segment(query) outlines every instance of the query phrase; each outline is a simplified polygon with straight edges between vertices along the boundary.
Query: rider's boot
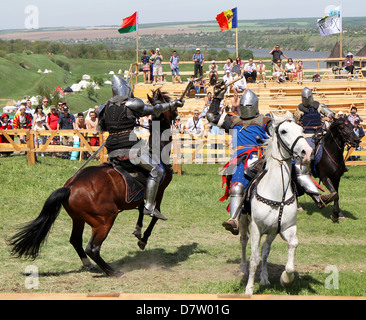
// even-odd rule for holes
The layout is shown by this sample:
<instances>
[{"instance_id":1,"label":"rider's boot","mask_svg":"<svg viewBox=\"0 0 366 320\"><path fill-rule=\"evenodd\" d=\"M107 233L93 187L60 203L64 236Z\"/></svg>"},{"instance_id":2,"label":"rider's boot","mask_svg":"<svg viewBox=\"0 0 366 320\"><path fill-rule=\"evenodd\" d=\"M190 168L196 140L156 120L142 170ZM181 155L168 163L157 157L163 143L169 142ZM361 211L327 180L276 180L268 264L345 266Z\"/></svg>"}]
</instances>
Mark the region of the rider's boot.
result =
<instances>
[{"instance_id":1,"label":"rider's boot","mask_svg":"<svg viewBox=\"0 0 366 320\"><path fill-rule=\"evenodd\" d=\"M160 211L155 208L155 200L159 186L159 183L160 179L152 178L154 177L149 177L147 181L146 189L145 194L145 199L146 201L143 213L146 215L150 215L152 217L154 216L159 219L163 220L167 220L167 218L159 212Z\"/></svg>"},{"instance_id":2,"label":"rider's boot","mask_svg":"<svg viewBox=\"0 0 366 320\"><path fill-rule=\"evenodd\" d=\"M314 201L318 207L320 209L324 207L331 202L337 197L337 192L333 192L329 194L321 194L311 178L308 172L308 168L304 166L298 165L300 164L295 164L295 167L297 183L303 188L304 192L308 194Z\"/></svg>"},{"instance_id":3,"label":"rider's boot","mask_svg":"<svg viewBox=\"0 0 366 320\"><path fill-rule=\"evenodd\" d=\"M236 183L231 186L230 207L230 219L222 223L223 227L227 230L231 232L232 234L237 235L239 234L239 229L238 218L241 212L240 206L242 206L242 198L244 194L245 188L243 184L239 183ZM238 214L237 210L239 210Z\"/></svg>"}]
</instances>

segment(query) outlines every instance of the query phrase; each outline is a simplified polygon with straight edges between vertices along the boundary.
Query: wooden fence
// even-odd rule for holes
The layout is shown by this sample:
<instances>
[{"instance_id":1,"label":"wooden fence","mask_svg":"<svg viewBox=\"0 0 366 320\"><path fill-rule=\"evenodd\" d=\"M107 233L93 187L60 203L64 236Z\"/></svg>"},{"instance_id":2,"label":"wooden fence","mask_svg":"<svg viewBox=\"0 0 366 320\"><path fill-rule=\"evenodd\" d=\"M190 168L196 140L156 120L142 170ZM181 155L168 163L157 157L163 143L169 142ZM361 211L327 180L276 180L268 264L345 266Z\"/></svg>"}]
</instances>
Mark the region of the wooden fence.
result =
<instances>
[{"instance_id":1,"label":"wooden fence","mask_svg":"<svg viewBox=\"0 0 366 320\"><path fill-rule=\"evenodd\" d=\"M28 163L33 165L36 161L36 153L57 153L79 151L80 153L79 161L82 161L82 154L85 152L92 154L100 147L90 145L89 137L99 137L99 145L103 143L108 136L108 133L101 133L90 130L75 130L43 131L39 132L26 129L21 129L17 130L0 130L0 135L3 135L10 143L0 143L0 152L25 152L27 155ZM232 136L227 134L217 135L209 134L205 135L173 134L172 138L173 140L170 158L170 162L173 163L174 171L180 175L182 174L182 164L220 163L224 164L229 161L233 153L231 145L232 140ZM361 158L350 160L350 157L366 157L366 136L361 141L361 150L357 151L353 148L344 152L344 157L346 161L346 165L366 165L366 161L361 161ZM52 144L54 136L61 136L78 137L80 141L79 147ZM106 148L103 148L98 155L100 163L106 162L108 158ZM40 145L36 144L37 138L42 137L48 137L44 144ZM149 133L143 132L137 132L138 136L143 139L148 139ZM23 134L26 138L26 143L20 143L17 141Z\"/></svg>"}]
</instances>

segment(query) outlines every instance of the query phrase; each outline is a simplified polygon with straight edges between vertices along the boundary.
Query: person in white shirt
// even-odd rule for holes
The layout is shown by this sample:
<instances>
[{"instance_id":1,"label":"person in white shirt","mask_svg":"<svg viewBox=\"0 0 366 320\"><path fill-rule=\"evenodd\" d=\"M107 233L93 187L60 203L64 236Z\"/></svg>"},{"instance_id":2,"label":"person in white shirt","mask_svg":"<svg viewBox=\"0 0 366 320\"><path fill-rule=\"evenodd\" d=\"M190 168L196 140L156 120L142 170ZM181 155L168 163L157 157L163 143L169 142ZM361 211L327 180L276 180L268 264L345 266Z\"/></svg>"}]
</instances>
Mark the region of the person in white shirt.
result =
<instances>
[{"instance_id":1,"label":"person in white shirt","mask_svg":"<svg viewBox=\"0 0 366 320\"><path fill-rule=\"evenodd\" d=\"M264 61L260 60L257 66L257 75L259 76L259 80L262 80L264 85L265 83L266 85L266 67L263 62ZM258 81L257 82L258 84Z\"/></svg>"},{"instance_id":2,"label":"person in white shirt","mask_svg":"<svg viewBox=\"0 0 366 320\"><path fill-rule=\"evenodd\" d=\"M289 79L290 83L291 82L293 81L294 73L295 71L296 73L296 66L293 62L293 59L291 58L289 58L287 64L285 65L285 69L286 75Z\"/></svg>"},{"instance_id":3,"label":"person in white shirt","mask_svg":"<svg viewBox=\"0 0 366 320\"><path fill-rule=\"evenodd\" d=\"M253 61L253 59L249 59L247 64L246 62L245 66L244 64L244 75L246 79L247 83L250 76L252 78L252 82L254 83L256 82L257 74L257 69L255 64Z\"/></svg>"},{"instance_id":4,"label":"person in white shirt","mask_svg":"<svg viewBox=\"0 0 366 320\"><path fill-rule=\"evenodd\" d=\"M227 70L225 75L223 77L223 82L226 84L234 80L233 79L233 78L230 71ZM227 89L227 94L231 93L230 92L231 87L230 85Z\"/></svg>"},{"instance_id":5,"label":"person in white shirt","mask_svg":"<svg viewBox=\"0 0 366 320\"><path fill-rule=\"evenodd\" d=\"M247 83L245 77L241 77L241 80L239 80L236 82L234 84L232 88L233 88L234 93L244 92L248 90L247 85ZM233 79L235 80L238 79L239 76L237 76Z\"/></svg>"},{"instance_id":6,"label":"person in white shirt","mask_svg":"<svg viewBox=\"0 0 366 320\"><path fill-rule=\"evenodd\" d=\"M189 118L186 125L186 128L189 134L192 135L196 134L199 135L203 134L204 130L204 125L201 119L199 118L200 112L196 109L195 111L194 109L193 117Z\"/></svg>"}]
</instances>

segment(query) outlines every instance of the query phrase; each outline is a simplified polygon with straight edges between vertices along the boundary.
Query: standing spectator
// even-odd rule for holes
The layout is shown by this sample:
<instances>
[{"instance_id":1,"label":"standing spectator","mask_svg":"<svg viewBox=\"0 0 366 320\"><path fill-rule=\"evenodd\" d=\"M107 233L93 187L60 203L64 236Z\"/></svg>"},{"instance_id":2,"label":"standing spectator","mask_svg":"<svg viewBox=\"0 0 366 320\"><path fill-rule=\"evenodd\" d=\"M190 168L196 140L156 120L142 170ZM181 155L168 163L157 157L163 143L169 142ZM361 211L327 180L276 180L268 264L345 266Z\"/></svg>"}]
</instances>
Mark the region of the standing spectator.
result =
<instances>
[{"instance_id":1,"label":"standing spectator","mask_svg":"<svg viewBox=\"0 0 366 320\"><path fill-rule=\"evenodd\" d=\"M143 57L142 55L141 59L143 66L144 82L145 84L150 83L150 58L147 54L146 50L143 51Z\"/></svg>"},{"instance_id":2,"label":"standing spectator","mask_svg":"<svg viewBox=\"0 0 366 320\"><path fill-rule=\"evenodd\" d=\"M275 65L280 58L281 61L281 56L282 56L287 59L290 59L280 50L280 46L279 45L275 45L273 49L268 53L273 56L272 60Z\"/></svg>"},{"instance_id":3,"label":"standing spectator","mask_svg":"<svg viewBox=\"0 0 366 320\"><path fill-rule=\"evenodd\" d=\"M354 126L354 124L356 120L363 121L361 117L358 115L357 111L357 107L353 106L352 105L350 112L350 113L347 118L349 122L351 122Z\"/></svg>"},{"instance_id":4,"label":"standing spectator","mask_svg":"<svg viewBox=\"0 0 366 320\"><path fill-rule=\"evenodd\" d=\"M196 134L199 135L203 134L204 130L204 125L201 119L199 119L199 115L200 115L199 111L196 109L195 108L193 115L193 117L189 118L186 125L186 128L189 134L192 135Z\"/></svg>"},{"instance_id":5,"label":"standing spectator","mask_svg":"<svg viewBox=\"0 0 366 320\"><path fill-rule=\"evenodd\" d=\"M263 84L266 84L266 67L263 62L264 61L260 60L257 66L257 75L258 79L263 81Z\"/></svg>"},{"instance_id":6,"label":"standing spectator","mask_svg":"<svg viewBox=\"0 0 366 320\"><path fill-rule=\"evenodd\" d=\"M291 83L293 80L294 74L296 71L296 67L294 63L292 58L289 58L287 64L286 62L285 69L286 75L288 78Z\"/></svg>"},{"instance_id":7,"label":"standing spectator","mask_svg":"<svg viewBox=\"0 0 366 320\"><path fill-rule=\"evenodd\" d=\"M69 113L69 110L67 106L63 106L63 112L60 116L58 121L57 130L73 130L74 128L75 118L73 114ZM62 145L69 146L73 146L73 137L71 136L63 136L62 139Z\"/></svg>"},{"instance_id":8,"label":"standing spectator","mask_svg":"<svg viewBox=\"0 0 366 320\"><path fill-rule=\"evenodd\" d=\"M47 129L50 130L50 128L48 124L46 115L43 111L43 109L42 105L38 105L36 108L33 118L33 125L32 123L33 130L37 130L35 128L37 125L38 127L43 126Z\"/></svg>"},{"instance_id":9,"label":"standing spectator","mask_svg":"<svg viewBox=\"0 0 366 320\"><path fill-rule=\"evenodd\" d=\"M194 60L194 75L196 79L198 74L199 73L202 78L203 74L203 67L205 60L204 55L200 53L200 48L198 48L197 47L196 52L192 57L193 62Z\"/></svg>"},{"instance_id":10,"label":"standing spectator","mask_svg":"<svg viewBox=\"0 0 366 320\"><path fill-rule=\"evenodd\" d=\"M50 129L51 130L57 130L58 121L59 119L59 113L56 107L57 106L52 105L50 109L51 111L47 116L47 122ZM54 137L51 143L53 145L58 145L59 143L59 136L54 136ZM56 153L52 153L52 157L55 158L56 158Z\"/></svg>"},{"instance_id":11,"label":"standing spectator","mask_svg":"<svg viewBox=\"0 0 366 320\"><path fill-rule=\"evenodd\" d=\"M153 57L155 53L153 49L151 49L150 52L150 83L153 83L154 79L153 70L154 69L153 65L154 61Z\"/></svg>"},{"instance_id":12,"label":"standing spectator","mask_svg":"<svg viewBox=\"0 0 366 320\"><path fill-rule=\"evenodd\" d=\"M41 111L43 114L43 109L41 105L40 105L36 107L40 109L36 109L36 114L34 118L33 130L37 132L35 141L38 147L44 145L47 139L47 137L42 135L42 136L38 134L46 130L46 125L48 126L47 121L46 123L43 117L42 118ZM37 156L40 155L43 157L44 157L44 152L40 152L42 153L36 153Z\"/></svg>"},{"instance_id":13,"label":"standing spectator","mask_svg":"<svg viewBox=\"0 0 366 320\"><path fill-rule=\"evenodd\" d=\"M19 109L19 112L15 114L13 121L13 128L16 129L31 129L32 127L32 120L33 118L31 114L25 112L25 106L21 105ZM21 143L26 143L25 135L19 135L20 144Z\"/></svg>"},{"instance_id":14,"label":"standing spectator","mask_svg":"<svg viewBox=\"0 0 366 320\"><path fill-rule=\"evenodd\" d=\"M30 100L28 99L26 102L25 112L27 113L31 113L33 116L34 112L34 109L32 108L32 104Z\"/></svg>"},{"instance_id":15,"label":"standing spectator","mask_svg":"<svg viewBox=\"0 0 366 320\"><path fill-rule=\"evenodd\" d=\"M282 66L281 61L279 58L274 66L274 69L273 76L276 77L276 82L279 83L280 83L281 76L282 78L284 74L284 70Z\"/></svg>"},{"instance_id":16,"label":"standing spectator","mask_svg":"<svg viewBox=\"0 0 366 320\"><path fill-rule=\"evenodd\" d=\"M86 120L86 128L90 130L95 130L97 133L98 119L96 116L96 112L94 111L92 111L89 113L90 119ZM91 137L90 140L90 145L93 146L98 146L99 144L99 137Z\"/></svg>"},{"instance_id":17,"label":"standing spectator","mask_svg":"<svg viewBox=\"0 0 366 320\"><path fill-rule=\"evenodd\" d=\"M43 111L46 115L47 114L50 112L50 109L48 105L49 102L47 98L45 98L42 100Z\"/></svg>"},{"instance_id":18,"label":"standing spectator","mask_svg":"<svg viewBox=\"0 0 366 320\"><path fill-rule=\"evenodd\" d=\"M156 84L158 75L160 77L160 81L163 82L163 70L162 65L163 57L160 52L160 48L156 48L155 54L151 57L153 59L154 63L153 69L154 81L154 85Z\"/></svg>"},{"instance_id":19,"label":"standing spectator","mask_svg":"<svg viewBox=\"0 0 366 320\"><path fill-rule=\"evenodd\" d=\"M215 60L212 60L211 65L209 67L209 84L211 85L215 85L217 83L218 79L218 68L216 64Z\"/></svg>"},{"instance_id":20,"label":"standing spectator","mask_svg":"<svg viewBox=\"0 0 366 320\"><path fill-rule=\"evenodd\" d=\"M0 120L0 130L11 130L12 128L12 126L9 120L9 116L5 113L1 115ZM0 135L0 143L10 143L4 135ZM0 156L8 156L12 153L10 152L2 152L1 154L0 152ZM14 139L12 135L11 137L13 139Z\"/></svg>"},{"instance_id":21,"label":"standing spectator","mask_svg":"<svg viewBox=\"0 0 366 320\"><path fill-rule=\"evenodd\" d=\"M85 119L83 112L79 112L77 115L77 119L75 119L74 125L74 129L77 130L83 129L87 129Z\"/></svg>"},{"instance_id":22,"label":"standing spectator","mask_svg":"<svg viewBox=\"0 0 366 320\"><path fill-rule=\"evenodd\" d=\"M304 69L302 60L299 60L296 66L297 79L297 83L300 84L304 83L303 82Z\"/></svg>"},{"instance_id":23,"label":"standing spectator","mask_svg":"<svg viewBox=\"0 0 366 320\"><path fill-rule=\"evenodd\" d=\"M233 67L233 62L231 58L228 58L224 66L223 67L225 74L226 74L228 70L231 74L231 71Z\"/></svg>"},{"instance_id":24,"label":"standing spectator","mask_svg":"<svg viewBox=\"0 0 366 320\"><path fill-rule=\"evenodd\" d=\"M348 54L347 52L347 55L345 59L344 65L345 65L344 69L348 71L349 74L353 74L354 68L354 60L353 55L350 51Z\"/></svg>"},{"instance_id":25,"label":"standing spectator","mask_svg":"<svg viewBox=\"0 0 366 320\"><path fill-rule=\"evenodd\" d=\"M174 49L173 54L170 59L170 66L172 73L172 82L174 85L174 77L176 74L177 80L179 83L183 83L180 76L179 69L179 64L180 60L179 56L178 56L176 51Z\"/></svg>"},{"instance_id":26,"label":"standing spectator","mask_svg":"<svg viewBox=\"0 0 366 320\"><path fill-rule=\"evenodd\" d=\"M257 69L255 63L254 63L252 58L250 58L246 64L244 66L244 76L247 82L250 80L248 80L251 76L252 80L252 83L254 83L256 82L257 74Z\"/></svg>"}]
</instances>

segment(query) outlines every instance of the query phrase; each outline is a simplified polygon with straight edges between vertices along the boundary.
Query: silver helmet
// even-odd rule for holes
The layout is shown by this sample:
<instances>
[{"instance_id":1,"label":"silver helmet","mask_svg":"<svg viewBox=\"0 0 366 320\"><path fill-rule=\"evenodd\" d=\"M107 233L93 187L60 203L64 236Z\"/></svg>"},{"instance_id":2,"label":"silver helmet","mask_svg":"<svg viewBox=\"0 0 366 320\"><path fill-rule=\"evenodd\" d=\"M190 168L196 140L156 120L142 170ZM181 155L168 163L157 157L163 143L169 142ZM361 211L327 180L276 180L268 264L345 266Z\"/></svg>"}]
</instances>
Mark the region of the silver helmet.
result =
<instances>
[{"instance_id":1,"label":"silver helmet","mask_svg":"<svg viewBox=\"0 0 366 320\"><path fill-rule=\"evenodd\" d=\"M251 90L247 90L242 96L240 102L240 107L239 105L240 111L240 117L243 119L249 119L254 117L259 113L258 104L258 98L256 94L252 91Z\"/></svg>"},{"instance_id":2,"label":"silver helmet","mask_svg":"<svg viewBox=\"0 0 366 320\"><path fill-rule=\"evenodd\" d=\"M127 81L123 78L119 76L113 75L112 86L113 97L118 96L122 97L122 101L123 100L134 97L133 96L133 92L131 87Z\"/></svg>"},{"instance_id":3,"label":"silver helmet","mask_svg":"<svg viewBox=\"0 0 366 320\"><path fill-rule=\"evenodd\" d=\"M306 107L310 106L314 101L313 95L311 90L307 87L305 87L302 91L302 104Z\"/></svg>"}]
</instances>

